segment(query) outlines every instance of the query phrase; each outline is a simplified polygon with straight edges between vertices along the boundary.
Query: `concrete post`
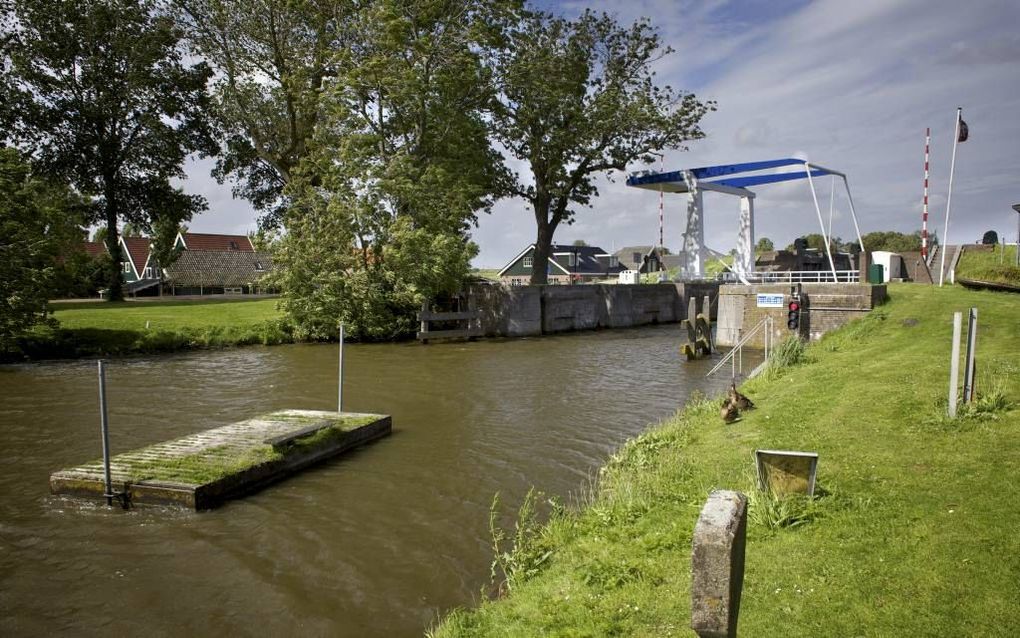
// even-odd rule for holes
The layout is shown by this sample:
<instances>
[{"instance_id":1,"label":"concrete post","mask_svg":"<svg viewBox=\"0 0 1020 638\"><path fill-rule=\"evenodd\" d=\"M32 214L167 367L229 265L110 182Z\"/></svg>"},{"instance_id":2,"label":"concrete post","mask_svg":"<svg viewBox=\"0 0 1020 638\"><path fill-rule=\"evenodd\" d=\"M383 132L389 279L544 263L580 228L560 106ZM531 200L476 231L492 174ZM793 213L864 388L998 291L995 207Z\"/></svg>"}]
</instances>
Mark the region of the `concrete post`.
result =
<instances>
[{"instance_id":1,"label":"concrete post","mask_svg":"<svg viewBox=\"0 0 1020 638\"><path fill-rule=\"evenodd\" d=\"M747 515L747 496L735 491L718 490L712 492L702 510L694 531L692 558L692 607L691 628L702 638L731 638L736 636L738 615L743 581Z\"/></svg>"},{"instance_id":2,"label":"concrete post","mask_svg":"<svg viewBox=\"0 0 1020 638\"><path fill-rule=\"evenodd\" d=\"M736 249L737 253L734 266L738 275L744 275L754 271L755 266L754 251L754 222L753 197L747 196L740 198L740 214Z\"/></svg>"},{"instance_id":3,"label":"concrete post","mask_svg":"<svg viewBox=\"0 0 1020 638\"><path fill-rule=\"evenodd\" d=\"M685 274L687 279L700 279L704 273L703 252L704 241L703 196L697 185L697 180L690 171L684 171L684 178L689 190L689 198L687 210L687 222L684 237L683 249L685 257Z\"/></svg>"},{"instance_id":4,"label":"concrete post","mask_svg":"<svg viewBox=\"0 0 1020 638\"><path fill-rule=\"evenodd\" d=\"M951 348L951 359L950 376L948 400L948 414L950 418L955 418L957 410L957 396L959 372L960 341L962 329L962 312L955 312L953 318L953 332Z\"/></svg>"}]
</instances>

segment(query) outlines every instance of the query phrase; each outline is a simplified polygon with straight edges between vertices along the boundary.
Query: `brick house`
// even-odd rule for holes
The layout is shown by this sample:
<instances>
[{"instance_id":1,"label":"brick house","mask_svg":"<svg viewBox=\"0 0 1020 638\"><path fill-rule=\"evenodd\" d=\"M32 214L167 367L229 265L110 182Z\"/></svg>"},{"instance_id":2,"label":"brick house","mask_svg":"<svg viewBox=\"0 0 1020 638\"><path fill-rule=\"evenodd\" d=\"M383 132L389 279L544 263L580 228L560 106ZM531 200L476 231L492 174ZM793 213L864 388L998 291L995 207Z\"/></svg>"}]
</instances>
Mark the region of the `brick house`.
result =
<instances>
[{"instance_id":1,"label":"brick house","mask_svg":"<svg viewBox=\"0 0 1020 638\"><path fill-rule=\"evenodd\" d=\"M121 264L121 272L125 285L124 294L139 296L163 294L178 295L237 294L253 294L265 291L260 280L273 269L272 259L268 253L257 251L247 236L199 233L178 233L174 245L181 251L175 262L167 267L160 267L152 254L150 239L141 237L120 237L124 259ZM85 251L95 258L106 252L104 244L85 242Z\"/></svg>"}]
</instances>

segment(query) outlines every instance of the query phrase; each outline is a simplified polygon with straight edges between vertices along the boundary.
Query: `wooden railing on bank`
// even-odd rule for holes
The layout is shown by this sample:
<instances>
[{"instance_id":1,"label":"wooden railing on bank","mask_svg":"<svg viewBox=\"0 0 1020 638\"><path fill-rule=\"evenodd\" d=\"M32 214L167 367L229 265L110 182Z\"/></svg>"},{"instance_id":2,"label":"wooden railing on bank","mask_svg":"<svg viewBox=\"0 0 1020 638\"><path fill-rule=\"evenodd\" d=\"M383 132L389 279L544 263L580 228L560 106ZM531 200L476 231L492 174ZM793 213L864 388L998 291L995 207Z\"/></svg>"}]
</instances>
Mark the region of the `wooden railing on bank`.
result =
<instances>
[{"instance_id":1,"label":"wooden railing on bank","mask_svg":"<svg viewBox=\"0 0 1020 638\"><path fill-rule=\"evenodd\" d=\"M427 301L418 315L420 323L420 328L416 338L424 344L433 339L468 339L480 337L484 335L481 325L481 311L476 310L470 311L439 312L431 310ZM430 322L457 322L458 328L437 330L431 329Z\"/></svg>"}]
</instances>

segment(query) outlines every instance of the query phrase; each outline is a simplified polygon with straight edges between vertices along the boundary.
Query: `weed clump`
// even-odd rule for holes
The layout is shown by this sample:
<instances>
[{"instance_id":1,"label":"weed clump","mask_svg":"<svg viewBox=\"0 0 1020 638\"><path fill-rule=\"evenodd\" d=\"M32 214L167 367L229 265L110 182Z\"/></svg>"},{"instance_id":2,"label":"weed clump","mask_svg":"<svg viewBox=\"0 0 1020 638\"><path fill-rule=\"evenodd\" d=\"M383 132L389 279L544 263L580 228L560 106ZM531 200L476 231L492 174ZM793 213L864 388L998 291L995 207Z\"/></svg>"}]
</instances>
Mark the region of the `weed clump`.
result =
<instances>
[{"instance_id":1,"label":"weed clump","mask_svg":"<svg viewBox=\"0 0 1020 638\"><path fill-rule=\"evenodd\" d=\"M782 375L785 370L804 361L806 345L798 336L791 336L781 342L769 355L769 361L763 374L764 378L768 380L775 379Z\"/></svg>"}]
</instances>

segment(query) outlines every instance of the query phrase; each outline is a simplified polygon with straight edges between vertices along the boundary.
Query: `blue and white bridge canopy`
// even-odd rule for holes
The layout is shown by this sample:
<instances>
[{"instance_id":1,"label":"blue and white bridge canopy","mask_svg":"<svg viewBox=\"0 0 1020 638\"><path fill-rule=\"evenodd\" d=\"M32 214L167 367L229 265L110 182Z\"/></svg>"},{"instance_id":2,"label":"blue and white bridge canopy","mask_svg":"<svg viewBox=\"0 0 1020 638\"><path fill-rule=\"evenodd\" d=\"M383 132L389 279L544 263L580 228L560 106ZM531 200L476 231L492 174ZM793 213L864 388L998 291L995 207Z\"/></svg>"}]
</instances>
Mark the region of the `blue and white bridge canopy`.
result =
<instances>
[{"instance_id":1,"label":"blue and white bridge canopy","mask_svg":"<svg viewBox=\"0 0 1020 638\"><path fill-rule=\"evenodd\" d=\"M808 180L822 234L826 239L826 250L834 279L838 277L829 247L833 210L831 202L828 231L823 221L813 178L830 175L843 181L857 237L863 251L863 243L846 174L802 159L784 158L771 160L701 167L668 172L643 171L632 173L627 180L627 186L663 192L690 194L687 213L687 226L683 236L683 252L685 256L685 276L700 277L704 272L703 254L704 238L703 207L702 192L707 191L739 196L741 201L735 269L740 278L754 270L753 192L748 187L804 179ZM798 167L792 171L761 173L784 167Z\"/></svg>"}]
</instances>

